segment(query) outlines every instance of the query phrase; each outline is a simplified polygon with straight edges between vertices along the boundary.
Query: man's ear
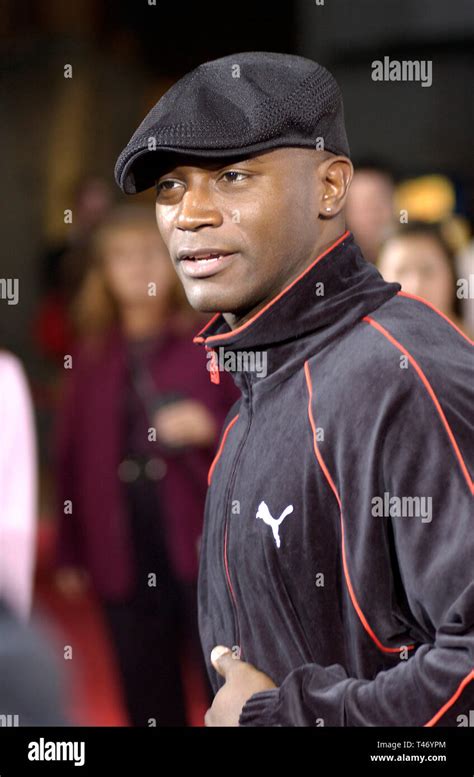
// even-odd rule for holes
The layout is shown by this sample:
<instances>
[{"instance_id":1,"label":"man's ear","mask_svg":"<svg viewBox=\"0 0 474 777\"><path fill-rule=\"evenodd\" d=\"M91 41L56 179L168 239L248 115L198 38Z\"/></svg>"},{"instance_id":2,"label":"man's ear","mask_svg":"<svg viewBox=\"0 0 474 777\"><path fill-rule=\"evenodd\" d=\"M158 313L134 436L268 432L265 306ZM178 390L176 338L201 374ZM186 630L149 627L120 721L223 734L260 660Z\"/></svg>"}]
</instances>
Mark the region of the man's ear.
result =
<instances>
[{"instance_id":1,"label":"man's ear","mask_svg":"<svg viewBox=\"0 0 474 777\"><path fill-rule=\"evenodd\" d=\"M320 206L320 216L324 218L332 218L340 213L344 206L350 184L351 183L354 171L352 163L348 157L332 155L320 164L318 171L321 185Z\"/></svg>"}]
</instances>

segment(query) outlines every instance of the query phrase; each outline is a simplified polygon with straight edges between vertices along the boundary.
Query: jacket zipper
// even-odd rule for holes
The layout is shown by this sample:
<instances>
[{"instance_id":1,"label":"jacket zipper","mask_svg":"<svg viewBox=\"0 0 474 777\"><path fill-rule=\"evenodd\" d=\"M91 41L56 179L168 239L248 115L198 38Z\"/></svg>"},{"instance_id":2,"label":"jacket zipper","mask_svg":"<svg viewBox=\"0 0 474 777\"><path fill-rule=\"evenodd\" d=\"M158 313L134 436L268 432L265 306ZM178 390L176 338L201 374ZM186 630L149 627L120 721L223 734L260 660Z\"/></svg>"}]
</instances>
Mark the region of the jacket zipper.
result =
<instances>
[{"instance_id":1,"label":"jacket zipper","mask_svg":"<svg viewBox=\"0 0 474 777\"><path fill-rule=\"evenodd\" d=\"M235 645L239 648L240 657L243 657L243 649L240 640L240 631L235 593L231 581L228 563L228 525L230 514L230 507L232 492L234 487L236 476L238 463L248 436L252 419L251 396L251 385L246 374L244 373L248 391L248 415L249 415L247 427L235 457L229 480L228 492L225 502L225 518L224 531L223 554L225 577L233 614L234 628L236 639Z\"/></svg>"}]
</instances>

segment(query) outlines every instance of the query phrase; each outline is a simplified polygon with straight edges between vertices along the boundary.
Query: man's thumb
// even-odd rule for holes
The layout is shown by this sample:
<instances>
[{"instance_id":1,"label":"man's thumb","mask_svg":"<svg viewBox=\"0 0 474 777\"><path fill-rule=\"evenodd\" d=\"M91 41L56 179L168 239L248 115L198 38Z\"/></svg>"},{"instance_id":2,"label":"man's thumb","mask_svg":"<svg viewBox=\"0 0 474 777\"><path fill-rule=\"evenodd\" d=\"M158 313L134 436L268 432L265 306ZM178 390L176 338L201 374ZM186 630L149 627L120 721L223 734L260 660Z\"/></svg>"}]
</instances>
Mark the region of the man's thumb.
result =
<instances>
[{"instance_id":1,"label":"man's thumb","mask_svg":"<svg viewBox=\"0 0 474 777\"><path fill-rule=\"evenodd\" d=\"M231 662L235 662L231 649L225 646L220 645L213 648L210 658L211 658L211 663L219 674L226 679L228 673L232 666Z\"/></svg>"}]
</instances>

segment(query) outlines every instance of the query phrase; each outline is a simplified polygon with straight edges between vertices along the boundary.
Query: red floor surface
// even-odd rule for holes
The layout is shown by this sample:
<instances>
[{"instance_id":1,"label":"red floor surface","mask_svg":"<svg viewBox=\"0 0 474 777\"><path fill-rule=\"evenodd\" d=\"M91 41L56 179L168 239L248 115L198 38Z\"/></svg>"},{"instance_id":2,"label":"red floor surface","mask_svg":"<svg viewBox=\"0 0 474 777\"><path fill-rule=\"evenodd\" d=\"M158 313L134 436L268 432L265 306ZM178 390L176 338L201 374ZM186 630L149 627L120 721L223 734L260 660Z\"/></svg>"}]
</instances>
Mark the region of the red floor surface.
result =
<instances>
[{"instance_id":1,"label":"red floor surface","mask_svg":"<svg viewBox=\"0 0 474 777\"><path fill-rule=\"evenodd\" d=\"M54 544L54 524L44 519L39 525L37 551L37 565L34 604L34 614L39 617L52 632L58 657L65 674L66 688L67 713L72 724L94 726L129 726L121 695L120 683L112 648L109 642L99 609L92 594L88 593L72 600L59 593L54 584L51 561ZM200 677L183 661L183 674L188 705L188 714L191 725L201 727L207 706ZM66 660L64 652L65 646L72 646L72 660Z\"/></svg>"}]
</instances>

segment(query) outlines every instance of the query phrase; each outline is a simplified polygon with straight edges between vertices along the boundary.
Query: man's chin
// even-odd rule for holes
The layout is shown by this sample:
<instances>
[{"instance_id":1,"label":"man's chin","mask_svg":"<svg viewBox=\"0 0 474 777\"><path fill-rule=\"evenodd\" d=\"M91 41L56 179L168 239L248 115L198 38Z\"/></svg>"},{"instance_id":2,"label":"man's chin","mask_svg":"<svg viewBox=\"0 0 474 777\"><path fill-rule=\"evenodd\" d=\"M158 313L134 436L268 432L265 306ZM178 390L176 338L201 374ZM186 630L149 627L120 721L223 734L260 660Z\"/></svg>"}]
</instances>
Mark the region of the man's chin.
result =
<instances>
[{"instance_id":1,"label":"man's chin","mask_svg":"<svg viewBox=\"0 0 474 777\"><path fill-rule=\"evenodd\" d=\"M238 301L233 298L229 294L228 290L220 292L216 289L196 288L197 283L194 288L185 288L185 293L189 303L197 312L212 314L218 312L227 312L232 313L238 310L239 306Z\"/></svg>"}]
</instances>

